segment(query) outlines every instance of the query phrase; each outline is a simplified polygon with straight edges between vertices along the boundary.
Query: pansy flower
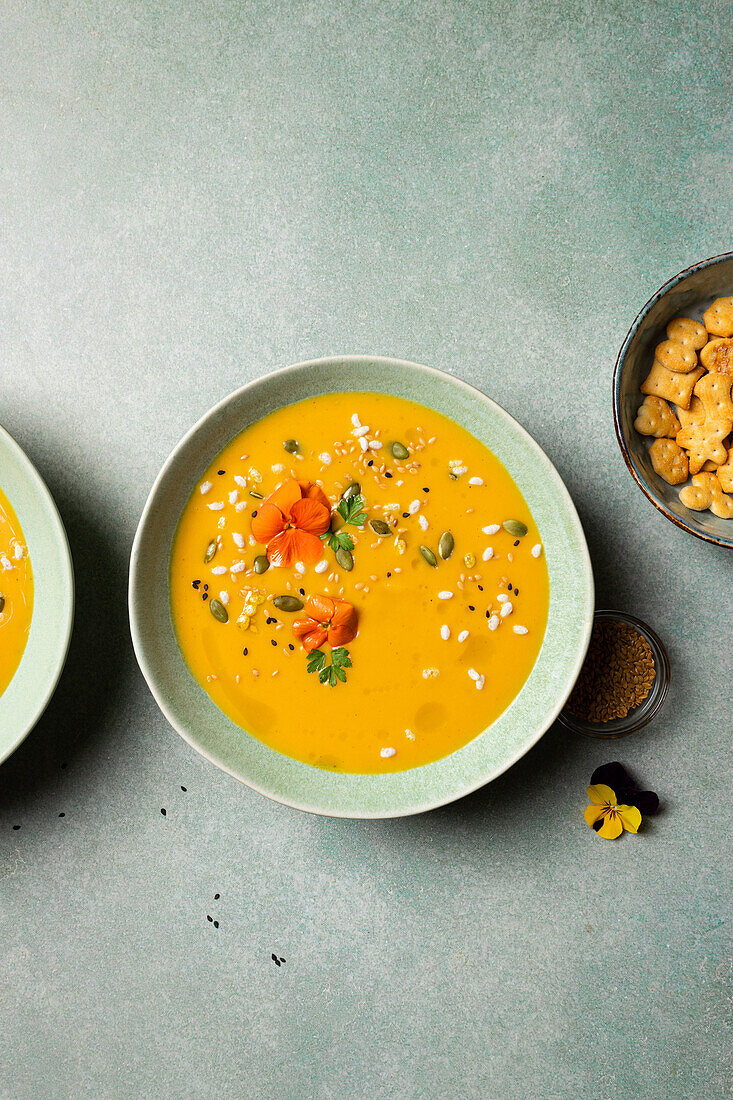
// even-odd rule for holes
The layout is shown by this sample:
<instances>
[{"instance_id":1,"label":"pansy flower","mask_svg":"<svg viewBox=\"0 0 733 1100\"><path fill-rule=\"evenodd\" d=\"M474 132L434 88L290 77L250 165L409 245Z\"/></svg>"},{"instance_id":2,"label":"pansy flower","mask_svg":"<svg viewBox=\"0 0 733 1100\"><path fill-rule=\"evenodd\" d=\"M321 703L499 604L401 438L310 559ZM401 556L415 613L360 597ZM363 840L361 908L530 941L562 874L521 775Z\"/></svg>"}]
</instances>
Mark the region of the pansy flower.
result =
<instances>
[{"instance_id":1,"label":"pansy flower","mask_svg":"<svg viewBox=\"0 0 733 1100\"><path fill-rule=\"evenodd\" d=\"M615 762L596 768L591 778L591 785L586 789L590 803L584 813L585 822L603 838L615 839L625 830L636 833L642 821L642 813L655 814L660 806L658 796L653 792L640 790L634 780L620 763Z\"/></svg>"},{"instance_id":2,"label":"pansy flower","mask_svg":"<svg viewBox=\"0 0 733 1100\"><path fill-rule=\"evenodd\" d=\"M255 539L266 546L267 557L272 565L288 567L298 561L314 565L323 555L323 545L319 537L328 530L331 518L329 501L320 487L308 481L298 481L288 478L261 505L252 520L251 529Z\"/></svg>"},{"instance_id":3,"label":"pansy flower","mask_svg":"<svg viewBox=\"0 0 733 1100\"><path fill-rule=\"evenodd\" d=\"M293 632L308 652L318 649L327 642L334 648L345 645L356 637L358 630L358 617L355 608L346 601L322 595L308 597L305 606L307 618L294 620Z\"/></svg>"}]
</instances>

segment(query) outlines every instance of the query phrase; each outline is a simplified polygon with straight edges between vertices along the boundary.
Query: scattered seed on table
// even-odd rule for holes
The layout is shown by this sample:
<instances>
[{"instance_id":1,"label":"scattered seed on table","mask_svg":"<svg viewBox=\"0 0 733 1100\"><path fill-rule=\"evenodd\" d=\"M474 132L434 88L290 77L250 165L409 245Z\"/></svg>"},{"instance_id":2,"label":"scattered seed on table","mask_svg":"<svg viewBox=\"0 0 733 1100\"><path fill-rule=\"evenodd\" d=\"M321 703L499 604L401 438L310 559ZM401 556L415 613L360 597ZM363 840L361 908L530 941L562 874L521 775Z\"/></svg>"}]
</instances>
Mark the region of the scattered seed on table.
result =
<instances>
[{"instance_id":1,"label":"scattered seed on table","mask_svg":"<svg viewBox=\"0 0 733 1100\"><path fill-rule=\"evenodd\" d=\"M162 807L160 811L163 816L166 816L166 809Z\"/></svg>"},{"instance_id":2,"label":"scattered seed on table","mask_svg":"<svg viewBox=\"0 0 733 1100\"><path fill-rule=\"evenodd\" d=\"M60 812L58 815L59 818L61 818L65 817L65 812Z\"/></svg>"},{"instance_id":3,"label":"scattered seed on table","mask_svg":"<svg viewBox=\"0 0 733 1100\"><path fill-rule=\"evenodd\" d=\"M181 791L186 792L187 790L188 789L184 786L181 786Z\"/></svg>"}]
</instances>

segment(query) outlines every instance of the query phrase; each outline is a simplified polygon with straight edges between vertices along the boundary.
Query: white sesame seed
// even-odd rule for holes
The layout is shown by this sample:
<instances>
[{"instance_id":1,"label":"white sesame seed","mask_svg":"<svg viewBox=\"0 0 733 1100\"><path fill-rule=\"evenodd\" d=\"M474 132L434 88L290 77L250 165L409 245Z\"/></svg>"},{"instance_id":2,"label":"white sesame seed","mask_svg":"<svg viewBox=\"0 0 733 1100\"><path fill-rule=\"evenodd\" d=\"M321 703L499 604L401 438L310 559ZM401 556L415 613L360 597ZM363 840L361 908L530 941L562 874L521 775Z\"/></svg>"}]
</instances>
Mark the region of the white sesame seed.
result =
<instances>
[{"instance_id":1,"label":"white sesame seed","mask_svg":"<svg viewBox=\"0 0 733 1100\"><path fill-rule=\"evenodd\" d=\"M381 449L384 445L380 441L375 439L370 441L368 446L372 450L377 450Z\"/></svg>"},{"instance_id":2,"label":"white sesame seed","mask_svg":"<svg viewBox=\"0 0 733 1100\"><path fill-rule=\"evenodd\" d=\"M259 677L259 671L256 669L252 669L252 674L255 678Z\"/></svg>"},{"instance_id":3,"label":"white sesame seed","mask_svg":"<svg viewBox=\"0 0 733 1100\"><path fill-rule=\"evenodd\" d=\"M438 593L438 598L442 600L452 599L453 595L453 591L443 590Z\"/></svg>"},{"instance_id":4,"label":"white sesame seed","mask_svg":"<svg viewBox=\"0 0 733 1100\"><path fill-rule=\"evenodd\" d=\"M450 459L448 465L452 468L458 467L462 465L462 460L454 459Z\"/></svg>"},{"instance_id":5,"label":"white sesame seed","mask_svg":"<svg viewBox=\"0 0 733 1100\"><path fill-rule=\"evenodd\" d=\"M515 625L513 628L514 633L521 635L527 634L529 630L525 627L520 625Z\"/></svg>"},{"instance_id":6,"label":"white sesame seed","mask_svg":"<svg viewBox=\"0 0 733 1100\"><path fill-rule=\"evenodd\" d=\"M358 426L353 430L351 434L356 438L360 438L366 435L370 430L368 426Z\"/></svg>"},{"instance_id":7,"label":"white sesame seed","mask_svg":"<svg viewBox=\"0 0 733 1100\"><path fill-rule=\"evenodd\" d=\"M396 482L396 486L399 487L403 485L405 481L401 480L397 480Z\"/></svg>"},{"instance_id":8,"label":"white sesame seed","mask_svg":"<svg viewBox=\"0 0 733 1100\"><path fill-rule=\"evenodd\" d=\"M492 547L487 547L483 552L482 556L482 560L486 561L490 560L493 556L494 552Z\"/></svg>"},{"instance_id":9,"label":"white sesame seed","mask_svg":"<svg viewBox=\"0 0 733 1100\"><path fill-rule=\"evenodd\" d=\"M391 747L385 747L380 750L380 756L383 758L390 758L396 754L396 750Z\"/></svg>"},{"instance_id":10,"label":"white sesame seed","mask_svg":"<svg viewBox=\"0 0 733 1100\"><path fill-rule=\"evenodd\" d=\"M440 629L440 634L442 639L447 641L450 637L451 633L449 626L447 624L443 624Z\"/></svg>"},{"instance_id":11,"label":"white sesame seed","mask_svg":"<svg viewBox=\"0 0 733 1100\"><path fill-rule=\"evenodd\" d=\"M273 671L271 675L274 677L278 675L279 673L279 669L278 671L277 669Z\"/></svg>"},{"instance_id":12,"label":"white sesame seed","mask_svg":"<svg viewBox=\"0 0 733 1100\"><path fill-rule=\"evenodd\" d=\"M434 678L439 675L439 670L434 668L429 668L422 671L422 675L424 679Z\"/></svg>"},{"instance_id":13,"label":"white sesame seed","mask_svg":"<svg viewBox=\"0 0 733 1100\"><path fill-rule=\"evenodd\" d=\"M284 465L280 463L272 464L271 468L272 472L276 474L282 473L285 469Z\"/></svg>"},{"instance_id":14,"label":"white sesame seed","mask_svg":"<svg viewBox=\"0 0 733 1100\"><path fill-rule=\"evenodd\" d=\"M511 614L513 610L513 606L511 602L507 600L508 601L504 602L500 612L501 617L504 618Z\"/></svg>"},{"instance_id":15,"label":"white sesame seed","mask_svg":"<svg viewBox=\"0 0 733 1100\"><path fill-rule=\"evenodd\" d=\"M233 574L237 574L243 572L246 568L246 564L243 560L239 562L235 563L231 566L230 571Z\"/></svg>"},{"instance_id":16,"label":"white sesame seed","mask_svg":"<svg viewBox=\"0 0 733 1100\"><path fill-rule=\"evenodd\" d=\"M0 557L0 563L5 571L12 570L13 567L11 562L5 554Z\"/></svg>"},{"instance_id":17,"label":"white sesame seed","mask_svg":"<svg viewBox=\"0 0 733 1100\"><path fill-rule=\"evenodd\" d=\"M539 543L532 547L531 551L531 555L536 558L540 557L542 550L542 545Z\"/></svg>"},{"instance_id":18,"label":"white sesame seed","mask_svg":"<svg viewBox=\"0 0 733 1100\"><path fill-rule=\"evenodd\" d=\"M318 455L319 460L322 464L327 466L331 464L332 460L331 456L328 452L324 452Z\"/></svg>"},{"instance_id":19,"label":"white sesame seed","mask_svg":"<svg viewBox=\"0 0 733 1100\"><path fill-rule=\"evenodd\" d=\"M359 440L360 447L362 452L366 452L368 448L368 443L365 437L361 437Z\"/></svg>"},{"instance_id":20,"label":"white sesame seed","mask_svg":"<svg viewBox=\"0 0 733 1100\"><path fill-rule=\"evenodd\" d=\"M16 544L13 551L15 560L18 561L22 559L24 555L24 549L22 545Z\"/></svg>"},{"instance_id":21,"label":"white sesame seed","mask_svg":"<svg viewBox=\"0 0 733 1100\"><path fill-rule=\"evenodd\" d=\"M216 566L211 568L214 575L222 575L227 573L227 568L224 566Z\"/></svg>"},{"instance_id":22,"label":"white sesame seed","mask_svg":"<svg viewBox=\"0 0 733 1100\"><path fill-rule=\"evenodd\" d=\"M228 500L229 498L229 503L233 505L237 502L238 496L238 490L234 490L229 493Z\"/></svg>"},{"instance_id":23,"label":"white sesame seed","mask_svg":"<svg viewBox=\"0 0 733 1100\"><path fill-rule=\"evenodd\" d=\"M294 569L297 573L301 575L305 573L305 564L299 561L295 563Z\"/></svg>"},{"instance_id":24,"label":"white sesame seed","mask_svg":"<svg viewBox=\"0 0 733 1100\"><path fill-rule=\"evenodd\" d=\"M494 614L489 618L488 622L488 626L491 631L495 631L500 624L500 620L498 616Z\"/></svg>"},{"instance_id":25,"label":"white sesame seed","mask_svg":"<svg viewBox=\"0 0 733 1100\"><path fill-rule=\"evenodd\" d=\"M224 528L226 524L226 520L224 516L220 516L218 521L217 526L220 530Z\"/></svg>"},{"instance_id":26,"label":"white sesame seed","mask_svg":"<svg viewBox=\"0 0 733 1100\"><path fill-rule=\"evenodd\" d=\"M235 509L237 512L241 512L245 510L248 506L246 501L240 501L235 505Z\"/></svg>"},{"instance_id":27,"label":"white sesame seed","mask_svg":"<svg viewBox=\"0 0 733 1100\"><path fill-rule=\"evenodd\" d=\"M213 502L208 504L208 508L213 511L220 511L225 507L224 502Z\"/></svg>"},{"instance_id":28,"label":"white sesame seed","mask_svg":"<svg viewBox=\"0 0 733 1100\"><path fill-rule=\"evenodd\" d=\"M492 524L482 528L482 532L488 535L492 535L496 533L500 530L500 524Z\"/></svg>"},{"instance_id":29,"label":"white sesame seed","mask_svg":"<svg viewBox=\"0 0 733 1100\"><path fill-rule=\"evenodd\" d=\"M354 427L360 427L360 417L356 413L351 416L351 422Z\"/></svg>"},{"instance_id":30,"label":"white sesame seed","mask_svg":"<svg viewBox=\"0 0 733 1100\"><path fill-rule=\"evenodd\" d=\"M321 559L315 566L315 572L319 574L325 572L328 568L328 561L325 559Z\"/></svg>"},{"instance_id":31,"label":"white sesame seed","mask_svg":"<svg viewBox=\"0 0 733 1100\"><path fill-rule=\"evenodd\" d=\"M240 533L232 533L232 538L237 547L244 548L245 544L244 536Z\"/></svg>"},{"instance_id":32,"label":"white sesame seed","mask_svg":"<svg viewBox=\"0 0 733 1100\"><path fill-rule=\"evenodd\" d=\"M468 676L474 681L478 681L480 678L480 674L473 668L468 668Z\"/></svg>"},{"instance_id":33,"label":"white sesame seed","mask_svg":"<svg viewBox=\"0 0 733 1100\"><path fill-rule=\"evenodd\" d=\"M468 482L470 486L481 486L484 484L482 479L479 477L471 477Z\"/></svg>"},{"instance_id":34,"label":"white sesame seed","mask_svg":"<svg viewBox=\"0 0 733 1100\"><path fill-rule=\"evenodd\" d=\"M508 553L507 555L507 559L510 563L513 562L513 555L512 553Z\"/></svg>"},{"instance_id":35,"label":"white sesame seed","mask_svg":"<svg viewBox=\"0 0 733 1100\"><path fill-rule=\"evenodd\" d=\"M229 594L226 590L222 590L219 594L220 601L224 606L228 605L230 599Z\"/></svg>"},{"instance_id":36,"label":"white sesame seed","mask_svg":"<svg viewBox=\"0 0 733 1100\"><path fill-rule=\"evenodd\" d=\"M465 642L469 636L469 630L464 630L458 634L458 641L461 643Z\"/></svg>"},{"instance_id":37,"label":"white sesame seed","mask_svg":"<svg viewBox=\"0 0 733 1100\"><path fill-rule=\"evenodd\" d=\"M482 690L484 686L485 682L485 676L482 675L476 682L476 686L477 690Z\"/></svg>"},{"instance_id":38,"label":"white sesame seed","mask_svg":"<svg viewBox=\"0 0 733 1100\"><path fill-rule=\"evenodd\" d=\"M413 741L415 740L415 735L413 731L408 728L405 729L405 734L407 738Z\"/></svg>"},{"instance_id":39,"label":"white sesame seed","mask_svg":"<svg viewBox=\"0 0 733 1100\"><path fill-rule=\"evenodd\" d=\"M240 475L234 475L234 481L242 488L247 488L247 480L244 476Z\"/></svg>"},{"instance_id":40,"label":"white sesame seed","mask_svg":"<svg viewBox=\"0 0 733 1100\"><path fill-rule=\"evenodd\" d=\"M204 481L200 487L200 491L202 495L208 493L212 487L212 483L208 481Z\"/></svg>"},{"instance_id":41,"label":"white sesame seed","mask_svg":"<svg viewBox=\"0 0 733 1100\"><path fill-rule=\"evenodd\" d=\"M418 517L418 523L420 527L423 531L427 530L429 525L427 520L425 516L421 514Z\"/></svg>"},{"instance_id":42,"label":"white sesame seed","mask_svg":"<svg viewBox=\"0 0 733 1100\"><path fill-rule=\"evenodd\" d=\"M416 499L411 502L408 508L409 513L412 515L416 513L420 508L421 504L420 500Z\"/></svg>"},{"instance_id":43,"label":"white sesame seed","mask_svg":"<svg viewBox=\"0 0 733 1100\"><path fill-rule=\"evenodd\" d=\"M503 593L501 593L496 596L498 602L503 603L507 602L509 598L507 594Z\"/></svg>"}]
</instances>

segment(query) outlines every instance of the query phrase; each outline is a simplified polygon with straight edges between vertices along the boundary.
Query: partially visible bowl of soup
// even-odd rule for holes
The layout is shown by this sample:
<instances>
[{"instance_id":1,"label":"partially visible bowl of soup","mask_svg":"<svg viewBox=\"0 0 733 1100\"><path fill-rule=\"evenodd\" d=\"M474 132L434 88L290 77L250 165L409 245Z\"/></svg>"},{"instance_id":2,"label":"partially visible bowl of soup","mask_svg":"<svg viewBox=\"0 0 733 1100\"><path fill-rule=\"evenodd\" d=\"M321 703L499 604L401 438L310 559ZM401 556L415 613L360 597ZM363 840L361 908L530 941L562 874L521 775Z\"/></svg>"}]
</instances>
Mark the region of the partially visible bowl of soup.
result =
<instances>
[{"instance_id":1,"label":"partially visible bowl of soup","mask_svg":"<svg viewBox=\"0 0 733 1100\"><path fill-rule=\"evenodd\" d=\"M19 446L5 430L0 427L0 762L13 752L34 726L43 712L55 688L66 658L73 620L73 575L68 541L54 501L40 475Z\"/></svg>"},{"instance_id":2,"label":"partially visible bowl of soup","mask_svg":"<svg viewBox=\"0 0 733 1100\"><path fill-rule=\"evenodd\" d=\"M133 640L140 665L163 712L185 738L213 762L267 796L308 811L351 817L384 817L419 812L458 798L497 776L537 741L565 703L587 648L593 612L592 572L579 519L559 476L528 433L488 398L453 377L416 364L368 357L349 357L302 363L248 385L208 413L175 450L155 484L138 529L131 562L130 605Z\"/></svg>"}]
</instances>

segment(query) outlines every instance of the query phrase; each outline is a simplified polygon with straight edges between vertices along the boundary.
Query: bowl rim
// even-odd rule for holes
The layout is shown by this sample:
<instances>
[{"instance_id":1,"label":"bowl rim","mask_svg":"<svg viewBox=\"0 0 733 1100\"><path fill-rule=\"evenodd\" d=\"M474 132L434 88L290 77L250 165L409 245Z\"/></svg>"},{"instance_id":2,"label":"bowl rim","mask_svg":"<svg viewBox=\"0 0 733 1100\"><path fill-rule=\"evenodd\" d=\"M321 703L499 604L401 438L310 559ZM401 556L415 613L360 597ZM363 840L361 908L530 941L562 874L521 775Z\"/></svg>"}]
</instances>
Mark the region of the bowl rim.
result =
<instances>
[{"instance_id":1,"label":"bowl rim","mask_svg":"<svg viewBox=\"0 0 733 1100\"><path fill-rule=\"evenodd\" d=\"M5 746L0 746L0 765L8 758L26 738L37 724L47 707L56 689L67 659L73 628L75 609L75 586L72 556L67 534L55 501L39 471L23 449L6 429L0 424L0 445L10 452L25 475L31 490L39 501L44 511L48 530L58 554L61 571L62 593L65 599L61 609L61 629L56 656L42 692L16 733ZM13 678L17 675L29 655L30 639ZM34 601L31 631L36 610Z\"/></svg>"},{"instance_id":2,"label":"bowl rim","mask_svg":"<svg viewBox=\"0 0 733 1100\"><path fill-rule=\"evenodd\" d=\"M505 772L537 743L558 717L581 669L590 641L595 607L593 570L584 531L572 498L562 478L544 451L530 433L499 405L476 387L447 372L412 361L377 355L336 354L292 364L259 376L226 396L201 416L173 448L154 481L142 512L131 550L128 595L130 626L135 655L151 693L167 721L192 748L223 771L265 797L286 806L318 815L354 819L388 819L426 812L455 801L481 788ZM567 675L567 684L539 725L499 766L482 773L473 781L438 797L413 795L392 809L325 807L283 793L229 767L198 741L178 720L159 685L147 651L149 643L137 599L137 589L141 583L141 548L156 505L158 492L189 442L210 422L216 420L226 407L272 378L286 378L312 369L345 362L358 366L379 365L424 373L460 388L474 400L488 406L506 420L523 439L554 479L559 494L563 498L577 538L583 584L578 583L578 599L585 598L585 615L575 659ZM421 772L421 767L392 774L387 778ZM374 778L348 773L350 779Z\"/></svg>"},{"instance_id":3,"label":"bowl rim","mask_svg":"<svg viewBox=\"0 0 733 1100\"><path fill-rule=\"evenodd\" d=\"M641 323L652 307L685 278L698 271L728 260L733 260L733 251L716 255L690 265L666 281L649 299L640 310L628 330L618 354L614 368L612 384L614 425L617 441L627 468L636 483L650 502L670 521L680 528L700 539L733 550L733 537L719 536L697 529L668 509L666 505L654 496L644 480L639 475L631 459L630 452L621 425L620 394L620 383L629 346Z\"/></svg>"}]
</instances>

